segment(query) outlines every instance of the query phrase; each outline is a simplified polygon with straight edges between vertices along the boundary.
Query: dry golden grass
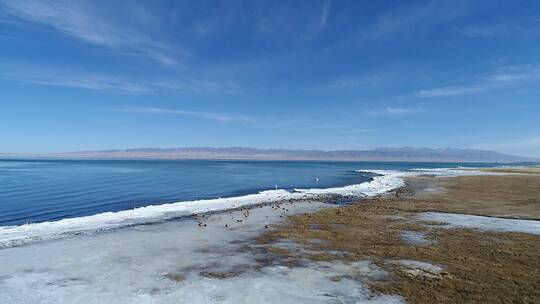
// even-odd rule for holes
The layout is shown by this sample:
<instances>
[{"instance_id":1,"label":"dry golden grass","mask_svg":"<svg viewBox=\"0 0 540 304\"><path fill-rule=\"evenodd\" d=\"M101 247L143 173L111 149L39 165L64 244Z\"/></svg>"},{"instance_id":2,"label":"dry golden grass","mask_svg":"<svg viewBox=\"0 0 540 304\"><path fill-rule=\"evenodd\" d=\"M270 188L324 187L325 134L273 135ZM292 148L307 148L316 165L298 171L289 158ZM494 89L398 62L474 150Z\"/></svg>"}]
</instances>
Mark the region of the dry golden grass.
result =
<instances>
[{"instance_id":1,"label":"dry golden grass","mask_svg":"<svg viewBox=\"0 0 540 304\"><path fill-rule=\"evenodd\" d=\"M540 219L540 175L505 175L501 176L469 176L446 178L417 177L409 179L409 185L420 192L418 197L423 200L416 200L412 206L407 200L402 200L396 204L404 210L423 211L437 211L511 218ZM426 194L421 191L426 187L440 189L444 189L439 192Z\"/></svg>"}]
</instances>

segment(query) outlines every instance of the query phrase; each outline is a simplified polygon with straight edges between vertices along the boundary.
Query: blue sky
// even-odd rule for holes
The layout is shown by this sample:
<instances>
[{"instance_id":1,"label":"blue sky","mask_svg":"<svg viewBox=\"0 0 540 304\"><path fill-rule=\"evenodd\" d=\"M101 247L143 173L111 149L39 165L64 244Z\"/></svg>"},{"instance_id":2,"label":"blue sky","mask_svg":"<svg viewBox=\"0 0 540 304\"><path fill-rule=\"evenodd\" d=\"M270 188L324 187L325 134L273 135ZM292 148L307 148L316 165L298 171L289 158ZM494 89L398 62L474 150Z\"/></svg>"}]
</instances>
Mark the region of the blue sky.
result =
<instances>
[{"instance_id":1,"label":"blue sky","mask_svg":"<svg viewBox=\"0 0 540 304\"><path fill-rule=\"evenodd\" d=\"M528 1L186 1L0 1L0 152L43 152L148 147L225 146L246 146L263 148L342 149L366 149L388 146L480 148L540 157L540 1Z\"/></svg>"}]
</instances>

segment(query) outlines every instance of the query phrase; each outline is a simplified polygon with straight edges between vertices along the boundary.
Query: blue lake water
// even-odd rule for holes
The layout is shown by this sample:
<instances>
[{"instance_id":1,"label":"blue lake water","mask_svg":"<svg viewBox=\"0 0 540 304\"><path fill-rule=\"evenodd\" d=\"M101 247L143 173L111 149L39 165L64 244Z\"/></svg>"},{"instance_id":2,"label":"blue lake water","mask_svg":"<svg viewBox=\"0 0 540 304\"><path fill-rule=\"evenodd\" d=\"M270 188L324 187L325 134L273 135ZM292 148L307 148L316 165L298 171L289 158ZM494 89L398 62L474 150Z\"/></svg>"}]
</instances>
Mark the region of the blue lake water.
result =
<instances>
[{"instance_id":1,"label":"blue lake water","mask_svg":"<svg viewBox=\"0 0 540 304\"><path fill-rule=\"evenodd\" d=\"M337 187L371 181L372 174L353 171L374 169L385 170L406 170L416 168L445 168L459 166L491 166L495 164L418 163L377 162L277 161L208 161L186 160L6 160L0 160L0 226L17 225L91 215L106 212L114 212L143 206L191 200L238 196L265 190L274 189L276 185L281 189Z\"/></svg>"}]
</instances>

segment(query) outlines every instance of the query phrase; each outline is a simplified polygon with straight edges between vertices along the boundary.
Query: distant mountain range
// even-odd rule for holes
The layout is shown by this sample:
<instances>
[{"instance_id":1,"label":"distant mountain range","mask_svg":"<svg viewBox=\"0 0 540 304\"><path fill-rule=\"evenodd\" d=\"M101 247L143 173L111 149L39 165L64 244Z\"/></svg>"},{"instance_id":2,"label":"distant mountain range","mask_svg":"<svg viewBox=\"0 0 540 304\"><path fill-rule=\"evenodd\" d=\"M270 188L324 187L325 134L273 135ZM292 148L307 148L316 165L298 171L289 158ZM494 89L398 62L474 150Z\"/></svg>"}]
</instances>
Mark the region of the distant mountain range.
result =
<instances>
[{"instance_id":1,"label":"distant mountain range","mask_svg":"<svg viewBox=\"0 0 540 304\"><path fill-rule=\"evenodd\" d=\"M438 149L405 147L399 148L379 148L371 150L343 150L333 151L311 150L263 149L240 147L218 148L194 147L192 148L144 148L120 150L86 151L49 154L31 155L37 157L119 159L264 159L287 160L340 160L369 161L410 161L433 162L529 162L538 161L539 159L510 155L492 151L471 149Z\"/></svg>"}]
</instances>

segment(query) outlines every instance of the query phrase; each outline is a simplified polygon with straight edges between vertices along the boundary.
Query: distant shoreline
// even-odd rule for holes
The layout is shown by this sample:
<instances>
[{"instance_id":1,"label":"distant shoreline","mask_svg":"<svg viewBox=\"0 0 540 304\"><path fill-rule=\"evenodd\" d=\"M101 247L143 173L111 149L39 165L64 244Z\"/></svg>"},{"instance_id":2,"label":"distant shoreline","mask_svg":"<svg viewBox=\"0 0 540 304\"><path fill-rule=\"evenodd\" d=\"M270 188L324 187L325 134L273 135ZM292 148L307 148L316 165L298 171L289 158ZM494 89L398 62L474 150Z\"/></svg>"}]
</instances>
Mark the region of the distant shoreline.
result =
<instances>
[{"instance_id":1,"label":"distant shoreline","mask_svg":"<svg viewBox=\"0 0 540 304\"><path fill-rule=\"evenodd\" d=\"M298 162L305 161L328 162L389 162L412 163L461 163L468 164L472 163L501 164L536 164L536 161L496 161L474 160L446 159L410 159L380 158L328 158L290 158L268 157L180 157L158 156L143 156L139 157L133 156L72 156L60 155L56 156L48 155L12 155L8 154L0 155L0 160L84 160L97 161L101 160L108 161L138 161L151 160L174 161L283 161Z\"/></svg>"}]
</instances>

